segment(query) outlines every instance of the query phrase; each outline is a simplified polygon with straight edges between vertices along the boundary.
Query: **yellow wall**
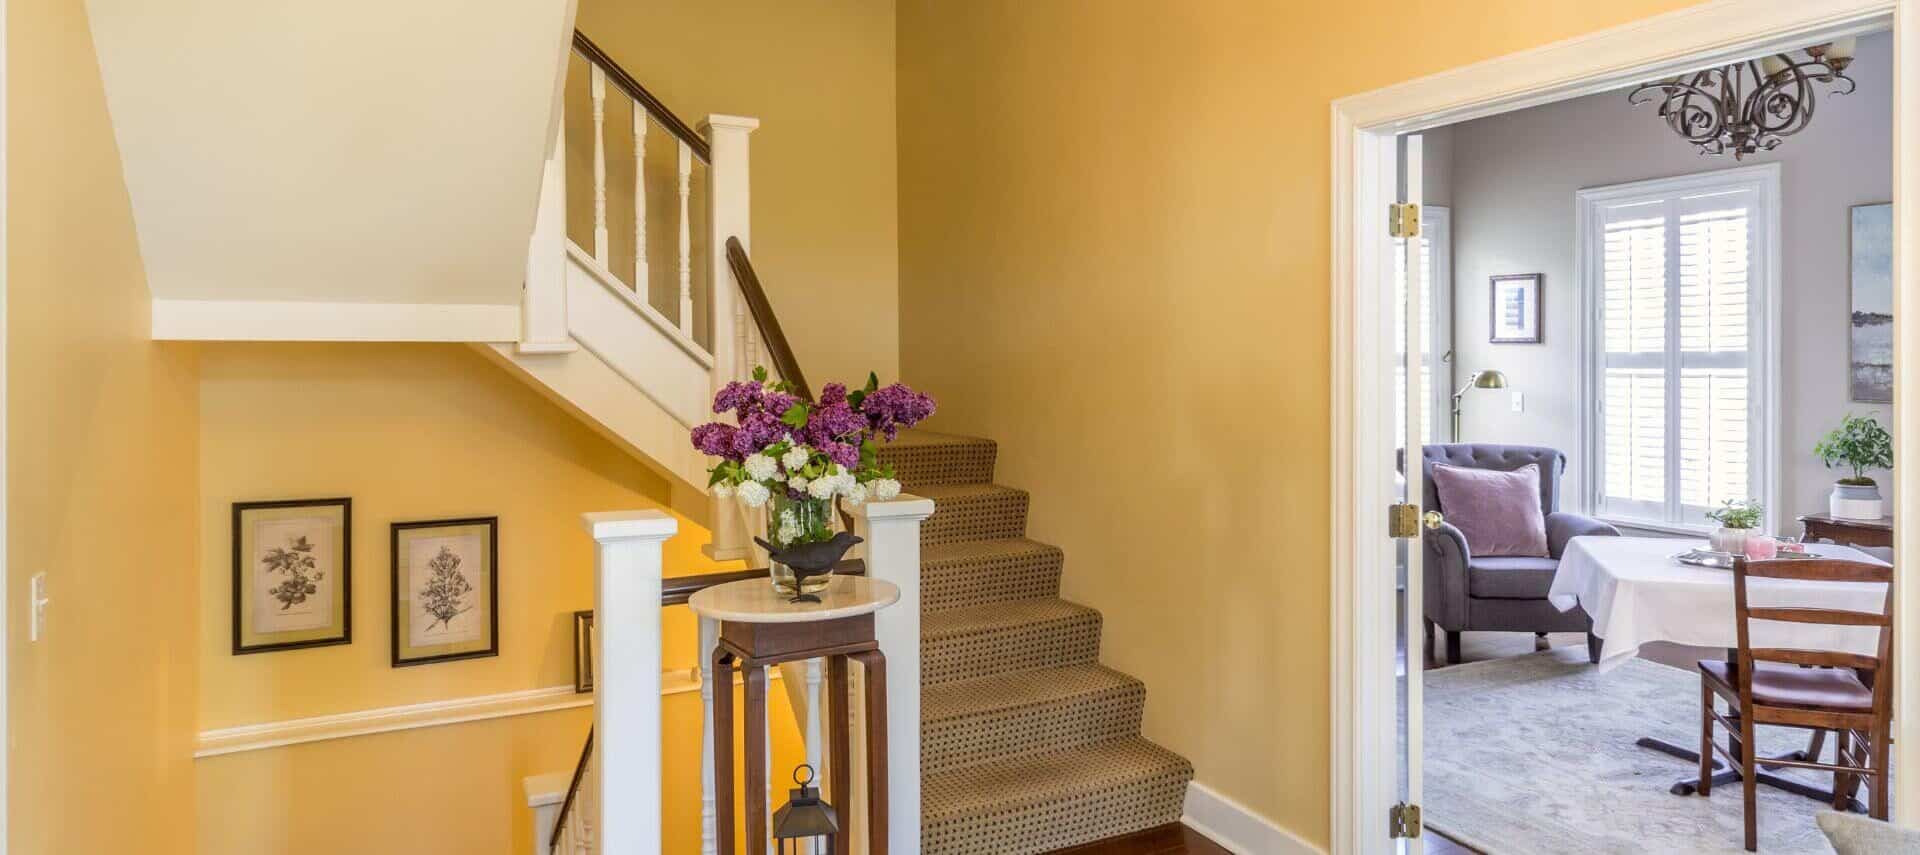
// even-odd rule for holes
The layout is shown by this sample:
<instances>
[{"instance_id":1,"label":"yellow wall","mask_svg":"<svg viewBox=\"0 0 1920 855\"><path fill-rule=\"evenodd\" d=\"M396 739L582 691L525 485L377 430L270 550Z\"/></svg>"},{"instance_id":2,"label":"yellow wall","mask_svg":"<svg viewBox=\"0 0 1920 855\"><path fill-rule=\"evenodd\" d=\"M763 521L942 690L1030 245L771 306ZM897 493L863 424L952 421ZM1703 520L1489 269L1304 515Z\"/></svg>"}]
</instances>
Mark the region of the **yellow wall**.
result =
<instances>
[{"instance_id":1,"label":"yellow wall","mask_svg":"<svg viewBox=\"0 0 1920 855\"><path fill-rule=\"evenodd\" d=\"M571 684L571 612L592 604L592 545L579 524L583 511L663 507L669 486L645 466L475 352L457 345L215 344L200 351L200 724L203 729ZM299 855L396 849L434 853L506 853L530 833L519 787L524 776L572 768L591 713L578 710L200 759L200 852ZM353 644L241 656L230 655L230 505L236 501L345 495L353 497ZM395 669L390 666L390 522L488 515L500 516L500 656ZM697 782L699 696L682 694L668 700L668 781ZM708 533L682 519L682 533L666 544L667 572L676 575L717 569L698 552ZM698 788L690 785L667 792L668 839L697 839ZM691 666L695 627L684 607L667 611L668 668ZM778 714L777 763L797 762L790 714Z\"/></svg>"},{"instance_id":2,"label":"yellow wall","mask_svg":"<svg viewBox=\"0 0 1920 855\"><path fill-rule=\"evenodd\" d=\"M895 377L899 359L894 10L887 0L636 3L625 0L580 0L576 25L690 125L713 113L753 116L763 123L750 137L753 262L808 377L816 388L828 379L858 381L870 370ZM650 280L658 303L671 273L675 222L671 154L665 135L657 131L648 138ZM609 87L609 218L616 270L627 271L631 252L631 206L630 119L623 100ZM570 203L590 188L590 141L574 109L569 124ZM569 105L584 103L585 85L571 79ZM570 204L575 235L591 208Z\"/></svg>"},{"instance_id":3,"label":"yellow wall","mask_svg":"<svg viewBox=\"0 0 1920 855\"><path fill-rule=\"evenodd\" d=\"M7 462L9 842L15 855L93 852L187 853L193 850L193 789L189 756L194 715L194 568L195 418L192 348L149 341L149 296L82 0L17 0L8 4ZM52 602L49 634L36 644L27 642L27 578L46 572Z\"/></svg>"},{"instance_id":4,"label":"yellow wall","mask_svg":"<svg viewBox=\"0 0 1920 855\"><path fill-rule=\"evenodd\" d=\"M1456 3L1086 0L1050 2L901 0L898 9L902 374L941 399L940 427L999 439L1001 480L1034 491L1031 533L1067 549L1066 595L1105 612L1104 660L1148 683L1146 734L1193 759L1199 779L1324 847L1327 842L1329 572L1329 523L1329 105L1332 99L1680 7L1676 0L1485 0L1467 9Z\"/></svg>"}]
</instances>

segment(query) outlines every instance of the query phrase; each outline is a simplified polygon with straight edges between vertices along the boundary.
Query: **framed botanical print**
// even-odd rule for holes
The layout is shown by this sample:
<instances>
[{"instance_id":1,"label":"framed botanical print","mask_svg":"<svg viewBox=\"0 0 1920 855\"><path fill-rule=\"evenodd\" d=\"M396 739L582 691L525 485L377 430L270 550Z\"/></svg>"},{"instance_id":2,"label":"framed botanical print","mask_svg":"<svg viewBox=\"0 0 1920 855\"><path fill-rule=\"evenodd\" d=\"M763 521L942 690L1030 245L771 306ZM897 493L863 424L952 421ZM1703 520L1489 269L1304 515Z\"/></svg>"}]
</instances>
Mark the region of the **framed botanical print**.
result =
<instances>
[{"instance_id":1,"label":"framed botanical print","mask_svg":"<svg viewBox=\"0 0 1920 855\"><path fill-rule=\"evenodd\" d=\"M395 523L391 527L392 591L392 666L396 667L498 655L498 517Z\"/></svg>"},{"instance_id":2,"label":"framed botanical print","mask_svg":"<svg viewBox=\"0 0 1920 855\"><path fill-rule=\"evenodd\" d=\"M594 612L590 610L574 611L573 633L575 686L576 693L586 693L593 691L592 637Z\"/></svg>"},{"instance_id":3,"label":"framed botanical print","mask_svg":"<svg viewBox=\"0 0 1920 855\"><path fill-rule=\"evenodd\" d=\"M1542 343L1542 274L1491 276L1490 287L1490 343Z\"/></svg>"},{"instance_id":4,"label":"framed botanical print","mask_svg":"<svg viewBox=\"0 0 1920 855\"><path fill-rule=\"evenodd\" d=\"M232 507L232 651L235 655L351 643L351 499L345 498L320 499L235 503Z\"/></svg>"}]
</instances>

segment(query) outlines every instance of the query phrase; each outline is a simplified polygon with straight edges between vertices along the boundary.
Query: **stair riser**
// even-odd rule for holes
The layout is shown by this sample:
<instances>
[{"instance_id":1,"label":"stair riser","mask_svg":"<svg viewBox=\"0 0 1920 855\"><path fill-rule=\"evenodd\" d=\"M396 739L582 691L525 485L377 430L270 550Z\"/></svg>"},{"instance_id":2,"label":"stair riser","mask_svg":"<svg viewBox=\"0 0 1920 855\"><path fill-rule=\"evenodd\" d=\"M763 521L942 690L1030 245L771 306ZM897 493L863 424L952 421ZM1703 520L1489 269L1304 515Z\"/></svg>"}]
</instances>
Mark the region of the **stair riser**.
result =
<instances>
[{"instance_id":1,"label":"stair riser","mask_svg":"<svg viewBox=\"0 0 1920 855\"><path fill-rule=\"evenodd\" d=\"M1041 552L996 556L985 559L960 559L925 561L922 566L922 613L989 603L1048 598L1058 596L1064 557L1060 551L1051 549Z\"/></svg>"},{"instance_id":2,"label":"stair riser","mask_svg":"<svg viewBox=\"0 0 1920 855\"><path fill-rule=\"evenodd\" d=\"M919 486L958 484L992 483L997 452L997 445L989 441L963 441L942 444L882 446L879 461L894 468L896 477L910 491Z\"/></svg>"},{"instance_id":3,"label":"stair riser","mask_svg":"<svg viewBox=\"0 0 1920 855\"><path fill-rule=\"evenodd\" d=\"M1133 683L1103 691L1063 698L1043 704L994 711L922 724L922 772L930 774L966 766L1067 749L1139 734L1145 698L1145 685Z\"/></svg>"},{"instance_id":4,"label":"stair riser","mask_svg":"<svg viewBox=\"0 0 1920 855\"><path fill-rule=\"evenodd\" d=\"M1068 619L1052 620L942 638L922 638L922 685L933 685L1030 669L1094 663L1098 656L1101 622L1098 613L1084 613Z\"/></svg>"},{"instance_id":5,"label":"stair riser","mask_svg":"<svg viewBox=\"0 0 1920 855\"><path fill-rule=\"evenodd\" d=\"M922 821L922 852L926 855L977 855L990 852L996 855L1031 855L1133 833L1179 821L1183 811L1185 792L1192 773L1190 767L1182 772L1169 771L1144 781L1136 781L1059 801L981 816L955 817Z\"/></svg>"},{"instance_id":6,"label":"stair riser","mask_svg":"<svg viewBox=\"0 0 1920 855\"><path fill-rule=\"evenodd\" d=\"M935 513L921 525L921 542L923 547L970 540L1010 539L1024 537L1029 498L1024 491L1006 491L937 500Z\"/></svg>"}]
</instances>

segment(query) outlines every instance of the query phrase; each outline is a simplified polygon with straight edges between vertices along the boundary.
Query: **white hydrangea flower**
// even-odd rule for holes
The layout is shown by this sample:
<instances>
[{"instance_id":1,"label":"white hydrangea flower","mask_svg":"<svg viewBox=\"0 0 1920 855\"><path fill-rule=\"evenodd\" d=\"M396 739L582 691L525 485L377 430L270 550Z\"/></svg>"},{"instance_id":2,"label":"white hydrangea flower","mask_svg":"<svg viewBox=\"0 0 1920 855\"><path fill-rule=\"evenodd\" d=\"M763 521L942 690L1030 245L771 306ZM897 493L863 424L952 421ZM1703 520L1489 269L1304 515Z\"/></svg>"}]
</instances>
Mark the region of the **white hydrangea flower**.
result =
<instances>
[{"instance_id":1,"label":"white hydrangea flower","mask_svg":"<svg viewBox=\"0 0 1920 855\"><path fill-rule=\"evenodd\" d=\"M797 525L797 521L794 509L791 507L782 508L779 518L780 524L784 526L791 525Z\"/></svg>"},{"instance_id":2,"label":"white hydrangea flower","mask_svg":"<svg viewBox=\"0 0 1920 855\"><path fill-rule=\"evenodd\" d=\"M749 477L757 482L772 478L776 474L777 465L775 459L763 454L755 453L746 458L743 465Z\"/></svg>"},{"instance_id":3,"label":"white hydrangea flower","mask_svg":"<svg viewBox=\"0 0 1920 855\"><path fill-rule=\"evenodd\" d=\"M805 466L811 456L811 451L805 445L796 445L782 456L780 462L790 471L795 471Z\"/></svg>"},{"instance_id":4,"label":"white hydrangea flower","mask_svg":"<svg viewBox=\"0 0 1920 855\"><path fill-rule=\"evenodd\" d=\"M733 486L724 482L713 485L712 494L714 498L723 500L731 497L734 492Z\"/></svg>"},{"instance_id":5,"label":"white hydrangea flower","mask_svg":"<svg viewBox=\"0 0 1920 855\"><path fill-rule=\"evenodd\" d=\"M787 481L787 486L793 490L803 492L807 490L809 486L809 481L801 476L795 475Z\"/></svg>"},{"instance_id":6,"label":"white hydrangea flower","mask_svg":"<svg viewBox=\"0 0 1920 855\"><path fill-rule=\"evenodd\" d=\"M833 496L840 483L837 478L821 478L815 480L808 485L807 491L810 496L816 499L828 499Z\"/></svg>"},{"instance_id":7,"label":"white hydrangea flower","mask_svg":"<svg viewBox=\"0 0 1920 855\"><path fill-rule=\"evenodd\" d=\"M867 488L863 485L856 483L848 487L844 491L844 496L849 504L856 507L862 505L867 499Z\"/></svg>"},{"instance_id":8,"label":"white hydrangea flower","mask_svg":"<svg viewBox=\"0 0 1920 855\"><path fill-rule=\"evenodd\" d=\"M850 493L852 489L858 485L857 478L853 473L843 471L839 478L839 492L843 494Z\"/></svg>"},{"instance_id":9,"label":"white hydrangea flower","mask_svg":"<svg viewBox=\"0 0 1920 855\"><path fill-rule=\"evenodd\" d=\"M901 485L896 479L884 478L871 482L872 497L880 501L887 501L899 496L901 489Z\"/></svg>"},{"instance_id":10,"label":"white hydrangea flower","mask_svg":"<svg viewBox=\"0 0 1920 855\"><path fill-rule=\"evenodd\" d=\"M737 490L738 497L748 508L759 508L769 500L771 494L769 489L764 485L756 481L749 481L740 485Z\"/></svg>"},{"instance_id":11,"label":"white hydrangea flower","mask_svg":"<svg viewBox=\"0 0 1920 855\"><path fill-rule=\"evenodd\" d=\"M802 529L797 523L793 522L790 516L780 526L776 534L776 539L782 545L790 543L798 539L802 533Z\"/></svg>"}]
</instances>

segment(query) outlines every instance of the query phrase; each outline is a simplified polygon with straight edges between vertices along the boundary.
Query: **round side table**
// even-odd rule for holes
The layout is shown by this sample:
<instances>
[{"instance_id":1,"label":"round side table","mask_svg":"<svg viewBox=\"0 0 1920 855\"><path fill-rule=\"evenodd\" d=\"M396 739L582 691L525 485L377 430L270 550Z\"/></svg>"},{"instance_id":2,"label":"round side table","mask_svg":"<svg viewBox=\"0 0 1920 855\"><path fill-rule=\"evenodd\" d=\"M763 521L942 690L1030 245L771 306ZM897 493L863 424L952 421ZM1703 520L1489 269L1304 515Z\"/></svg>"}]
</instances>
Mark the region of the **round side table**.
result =
<instances>
[{"instance_id":1,"label":"round side table","mask_svg":"<svg viewBox=\"0 0 1920 855\"><path fill-rule=\"evenodd\" d=\"M741 668L745 687L744 737L746 853L766 853L768 845L766 667L792 661L824 657L827 663L829 803L844 811L849 803L851 718L849 714L848 660L859 662L865 670L866 763L869 853L887 855L887 757L885 659L874 637L874 613L899 601L899 588L890 582L858 576L835 576L819 595L820 602L793 603L764 579L750 579L711 587L692 594L687 604L699 616L720 621L719 641L712 655L714 760L717 850L723 855L735 855L733 789L733 668ZM844 832L835 836L835 855L851 852L851 837Z\"/></svg>"}]
</instances>

